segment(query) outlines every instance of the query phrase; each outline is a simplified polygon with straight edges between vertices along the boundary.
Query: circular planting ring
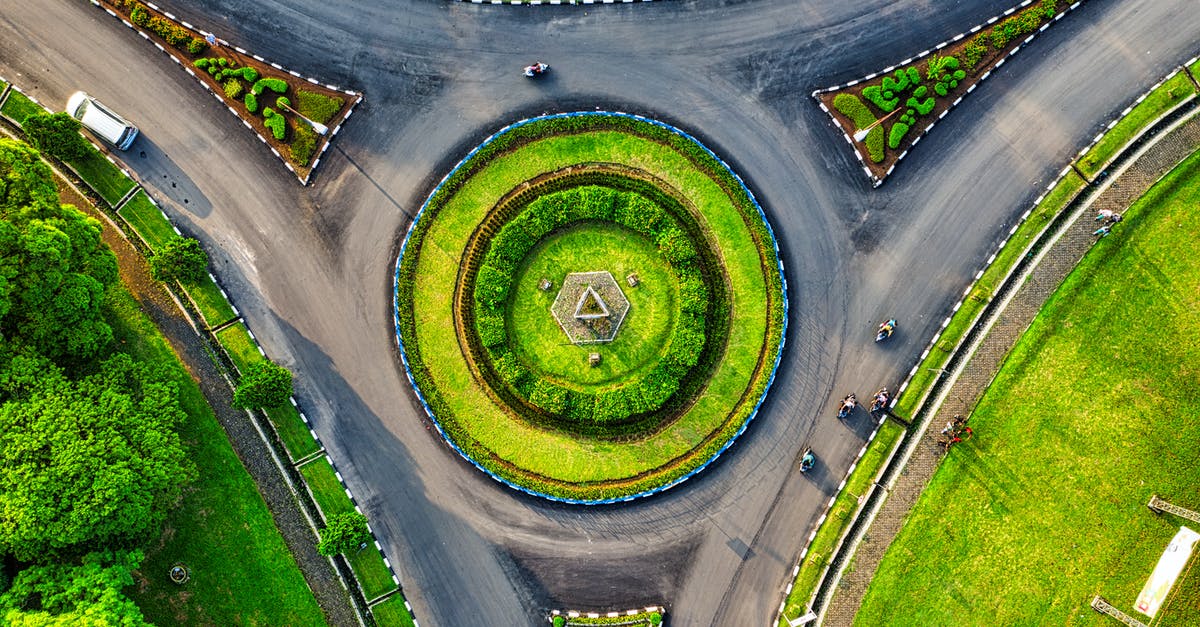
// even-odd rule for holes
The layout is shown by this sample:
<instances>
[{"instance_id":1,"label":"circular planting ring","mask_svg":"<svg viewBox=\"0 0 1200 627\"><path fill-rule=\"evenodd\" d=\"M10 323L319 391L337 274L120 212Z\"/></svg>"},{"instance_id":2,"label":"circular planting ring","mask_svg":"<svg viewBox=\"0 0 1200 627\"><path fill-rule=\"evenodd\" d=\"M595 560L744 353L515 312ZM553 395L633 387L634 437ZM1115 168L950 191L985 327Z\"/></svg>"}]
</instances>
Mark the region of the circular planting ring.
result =
<instances>
[{"instance_id":1,"label":"circular planting ring","mask_svg":"<svg viewBox=\"0 0 1200 627\"><path fill-rule=\"evenodd\" d=\"M500 482L531 494L564 502L594 504L634 499L677 485L710 464L743 433L767 394L781 355L786 328L786 287L773 233L753 195L718 157L686 133L658 122L626 114L588 112L552 115L518 122L497 132L464 158L433 191L410 226L396 265L395 325L401 356L413 387L442 436L465 458Z\"/></svg>"}]
</instances>

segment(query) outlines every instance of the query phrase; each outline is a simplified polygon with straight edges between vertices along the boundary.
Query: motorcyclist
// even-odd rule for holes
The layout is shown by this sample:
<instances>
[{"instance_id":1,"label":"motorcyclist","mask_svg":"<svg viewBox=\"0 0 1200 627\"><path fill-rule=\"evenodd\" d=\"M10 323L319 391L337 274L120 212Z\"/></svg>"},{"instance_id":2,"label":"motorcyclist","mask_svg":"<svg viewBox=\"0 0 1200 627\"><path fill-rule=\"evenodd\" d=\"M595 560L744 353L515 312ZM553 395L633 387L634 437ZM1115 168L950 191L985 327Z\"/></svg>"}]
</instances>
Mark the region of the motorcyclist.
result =
<instances>
[{"instance_id":1,"label":"motorcyclist","mask_svg":"<svg viewBox=\"0 0 1200 627\"><path fill-rule=\"evenodd\" d=\"M839 405L839 410L838 414L839 418L844 418L850 414L857 405L857 401L856 397L852 392L842 399Z\"/></svg>"},{"instance_id":2,"label":"motorcyclist","mask_svg":"<svg viewBox=\"0 0 1200 627\"><path fill-rule=\"evenodd\" d=\"M806 472L812 468L815 464L815 457L812 452L811 448L805 450L805 452L800 461L800 472Z\"/></svg>"}]
</instances>

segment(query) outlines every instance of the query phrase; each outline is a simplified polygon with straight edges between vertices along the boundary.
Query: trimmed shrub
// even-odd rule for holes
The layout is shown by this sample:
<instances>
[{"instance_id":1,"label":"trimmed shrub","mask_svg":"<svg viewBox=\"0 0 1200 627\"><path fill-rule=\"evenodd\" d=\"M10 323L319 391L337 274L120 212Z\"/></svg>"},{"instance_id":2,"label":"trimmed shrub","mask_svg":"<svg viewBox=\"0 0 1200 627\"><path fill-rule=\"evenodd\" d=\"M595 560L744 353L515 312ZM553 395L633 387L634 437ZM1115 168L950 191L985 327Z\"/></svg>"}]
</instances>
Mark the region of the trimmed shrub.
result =
<instances>
[{"instance_id":1,"label":"trimmed shrub","mask_svg":"<svg viewBox=\"0 0 1200 627\"><path fill-rule=\"evenodd\" d=\"M246 93L243 101L247 109L251 113L256 113L258 110L258 102L255 94L251 92L252 93Z\"/></svg>"},{"instance_id":2,"label":"trimmed shrub","mask_svg":"<svg viewBox=\"0 0 1200 627\"><path fill-rule=\"evenodd\" d=\"M497 311L507 299L511 288L512 276L511 271L504 271L491 264L482 266L477 274L474 291L475 302Z\"/></svg>"},{"instance_id":3,"label":"trimmed shrub","mask_svg":"<svg viewBox=\"0 0 1200 627\"><path fill-rule=\"evenodd\" d=\"M296 93L297 104L295 108L303 115L319 123L324 124L330 121L342 108L345 102L341 97L330 97L323 94L302 89L298 89Z\"/></svg>"},{"instance_id":4,"label":"trimmed shrub","mask_svg":"<svg viewBox=\"0 0 1200 627\"><path fill-rule=\"evenodd\" d=\"M915 97L911 97L907 100L906 105L916 110L916 113L923 116L929 114L934 108L936 104L936 100L932 97L929 97L922 101ZM923 85L920 89L926 89Z\"/></svg>"},{"instance_id":5,"label":"trimmed shrub","mask_svg":"<svg viewBox=\"0 0 1200 627\"><path fill-rule=\"evenodd\" d=\"M151 17L147 8L140 4L134 6L130 13L131 22L138 26L145 27L148 25Z\"/></svg>"},{"instance_id":6,"label":"trimmed shrub","mask_svg":"<svg viewBox=\"0 0 1200 627\"><path fill-rule=\"evenodd\" d=\"M894 73L894 80L892 76L887 76L882 79L882 87L884 91L884 95L889 98L893 95L898 96L902 92L906 90L910 85L909 74L903 70L898 69ZM892 95L888 95L890 91Z\"/></svg>"},{"instance_id":7,"label":"trimmed shrub","mask_svg":"<svg viewBox=\"0 0 1200 627\"><path fill-rule=\"evenodd\" d=\"M259 71L252 67L242 67L240 71L242 78L249 83L254 84L259 78Z\"/></svg>"},{"instance_id":8,"label":"trimmed shrub","mask_svg":"<svg viewBox=\"0 0 1200 627\"><path fill-rule=\"evenodd\" d=\"M848 117L859 129L864 128L876 122L877 118L858 97L847 93L842 93L834 97L833 104L834 108ZM890 108L883 107L879 103L874 103L886 112L894 108L896 104L892 104ZM866 88L863 93L866 95Z\"/></svg>"},{"instance_id":9,"label":"trimmed shrub","mask_svg":"<svg viewBox=\"0 0 1200 627\"><path fill-rule=\"evenodd\" d=\"M276 93L281 94L285 93L288 87L285 80L274 78L262 78L255 82L251 89L252 93L256 95L261 95L265 89Z\"/></svg>"},{"instance_id":10,"label":"trimmed shrub","mask_svg":"<svg viewBox=\"0 0 1200 627\"><path fill-rule=\"evenodd\" d=\"M197 37L192 37L187 44L187 52L191 54L196 55L203 53L207 49L208 45L204 39Z\"/></svg>"},{"instance_id":11,"label":"trimmed shrub","mask_svg":"<svg viewBox=\"0 0 1200 627\"><path fill-rule=\"evenodd\" d=\"M889 112L895 109L899 102L899 98L884 98L881 87L877 85L873 85L864 88L862 92L863 96L869 101L884 112ZM860 126L856 120L857 128L863 128L872 122ZM841 112L845 114L853 118L846 110ZM842 96L840 94L835 100L835 108L837 107L836 100ZM867 114L874 118L868 110ZM857 104L862 105L861 101Z\"/></svg>"},{"instance_id":12,"label":"trimmed shrub","mask_svg":"<svg viewBox=\"0 0 1200 627\"><path fill-rule=\"evenodd\" d=\"M562 414L568 408L568 390L543 379L538 379L533 385L529 400L533 404L553 414Z\"/></svg>"},{"instance_id":13,"label":"trimmed shrub","mask_svg":"<svg viewBox=\"0 0 1200 627\"><path fill-rule=\"evenodd\" d=\"M963 62L968 70L973 70L980 60L987 54L988 50L987 46L989 41L988 34L984 32L971 39L964 47L964 57Z\"/></svg>"},{"instance_id":14,"label":"trimmed shrub","mask_svg":"<svg viewBox=\"0 0 1200 627\"><path fill-rule=\"evenodd\" d=\"M227 58L221 58L217 59L217 63L223 68L231 66L231 61Z\"/></svg>"},{"instance_id":15,"label":"trimmed shrub","mask_svg":"<svg viewBox=\"0 0 1200 627\"><path fill-rule=\"evenodd\" d=\"M675 227L670 227L660 231L654 239L660 253L672 264L679 264L688 263L695 259L697 255L696 251L690 240L683 231Z\"/></svg>"},{"instance_id":16,"label":"trimmed shrub","mask_svg":"<svg viewBox=\"0 0 1200 627\"><path fill-rule=\"evenodd\" d=\"M864 141L870 160L874 163L881 163L884 159L884 131L882 126L876 126L869 131Z\"/></svg>"},{"instance_id":17,"label":"trimmed shrub","mask_svg":"<svg viewBox=\"0 0 1200 627\"><path fill-rule=\"evenodd\" d=\"M906 69L906 74L910 83L913 85L920 85L921 79L920 72L914 67L910 67Z\"/></svg>"},{"instance_id":18,"label":"trimmed shrub","mask_svg":"<svg viewBox=\"0 0 1200 627\"><path fill-rule=\"evenodd\" d=\"M196 67L207 71L207 69L212 59L206 58L201 58L194 61L193 64Z\"/></svg>"},{"instance_id":19,"label":"trimmed shrub","mask_svg":"<svg viewBox=\"0 0 1200 627\"><path fill-rule=\"evenodd\" d=\"M1057 0L1041 0L1040 9L1045 18L1053 18L1057 11L1056 7L1057 3Z\"/></svg>"},{"instance_id":20,"label":"trimmed shrub","mask_svg":"<svg viewBox=\"0 0 1200 627\"><path fill-rule=\"evenodd\" d=\"M616 209L614 218L617 223L640 233L648 235L654 235L666 218L659 206L639 195L632 194L624 196L625 202Z\"/></svg>"},{"instance_id":21,"label":"trimmed shrub","mask_svg":"<svg viewBox=\"0 0 1200 627\"><path fill-rule=\"evenodd\" d=\"M952 75L954 82L962 80L966 78L966 73L961 70L955 70ZM951 87L955 87L957 85L951 85Z\"/></svg>"},{"instance_id":22,"label":"trimmed shrub","mask_svg":"<svg viewBox=\"0 0 1200 627\"><path fill-rule=\"evenodd\" d=\"M897 122L891 126L888 138L888 144L889 148L894 149L898 148L904 137L910 129L910 125L903 122Z\"/></svg>"},{"instance_id":23,"label":"trimmed shrub","mask_svg":"<svg viewBox=\"0 0 1200 627\"><path fill-rule=\"evenodd\" d=\"M948 90L946 82L937 82L934 87L934 91L938 97L944 97L948 95Z\"/></svg>"},{"instance_id":24,"label":"trimmed shrub","mask_svg":"<svg viewBox=\"0 0 1200 627\"><path fill-rule=\"evenodd\" d=\"M276 107L283 110L291 105L290 100L285 96L279 96L276 100Z\"/></svg>"},{"instance_id":25,"label":"trimmed shrub","mask_svg":"<svg viewBox=\"0 0 1200 627\"><path fill-rule=\"evenodd\" d=\"M307 166L309 163L315 150L318 136L309 125L302 123L294 123L290 122L293 137L290 147L290 153L292 161L302 166Z\"/></svg>"},{"instance_id":26,"label":"trimmed shrub","mask_svg":"<svg viewBox=\"0 0 1200 627\"><path fill-rule=\"evenodd\" d=\"M495 312L491 312L478 316L475 321L475 326L481 342L486 347L490 347L502 345L507 342L507 334L503 315Z\"/></svg>"},{"instance_id":27,"label":"trimmed shrub","mask_svg":"<svg viewBox=\"0 0 1200 627\"><path fill-rule=\"evenodd\" d=\"M227 97L231 99L239 99L244 92L244 84L239 80L235 78L231 78L224 83L224 92Z\"/></svg>"}]
</instances>

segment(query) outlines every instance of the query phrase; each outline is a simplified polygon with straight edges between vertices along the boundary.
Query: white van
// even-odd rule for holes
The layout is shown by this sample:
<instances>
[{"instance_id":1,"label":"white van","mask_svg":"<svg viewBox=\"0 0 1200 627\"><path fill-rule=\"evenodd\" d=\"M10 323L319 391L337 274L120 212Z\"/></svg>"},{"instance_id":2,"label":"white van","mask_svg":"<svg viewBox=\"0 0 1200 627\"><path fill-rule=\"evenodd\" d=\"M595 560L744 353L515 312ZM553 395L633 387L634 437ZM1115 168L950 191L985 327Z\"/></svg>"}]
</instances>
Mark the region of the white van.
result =
<instances>
[{"instance_id":1,"label":"white van","mask_svg":"<svg viewBox=\"0 0 1200 627\"><path fill-rule=\"evenodd\" d=\"M69 97L66 108L68 114L80 121L82 125L99 137L120 150L127 150L139 133L138 128L106 107L98 101L81 91L73 94Z\"/></svg>"}]
</instances>

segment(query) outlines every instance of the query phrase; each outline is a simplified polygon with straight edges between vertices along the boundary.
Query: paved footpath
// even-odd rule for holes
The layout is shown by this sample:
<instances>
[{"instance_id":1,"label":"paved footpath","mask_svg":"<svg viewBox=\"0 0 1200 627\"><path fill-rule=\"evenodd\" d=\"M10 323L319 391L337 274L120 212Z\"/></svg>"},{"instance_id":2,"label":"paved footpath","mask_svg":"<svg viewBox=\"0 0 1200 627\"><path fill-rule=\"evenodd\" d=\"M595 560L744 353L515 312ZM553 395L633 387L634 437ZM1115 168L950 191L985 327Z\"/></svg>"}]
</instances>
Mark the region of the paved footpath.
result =
<instances>
[{"instance_id":1,"label":"paved footpath","mask_svg":"<svg viewBox=\"0 0 1200 627\"><path fill-rule=\"evenodd\" d=\"M957 414L968 415L992 380L1002 361L1051 295L1096 241L1094 215L1101 209L1123 212L1158 180L1200 147L1200 114L1162 137L1114 178L1091 202L1091 211L1080 213L1051 246L998 317L945 396L945 401L930 419L933 428L926 430L873 522L865 531L854 555L854 570L843 575L829 603L824 623L830 627L851 625L883 555L902 527L910 510L932 477L942 456L936 442L941 426ZM1108 237L1121 237L1119 224Z\"/></svg>"}]
</instances>

